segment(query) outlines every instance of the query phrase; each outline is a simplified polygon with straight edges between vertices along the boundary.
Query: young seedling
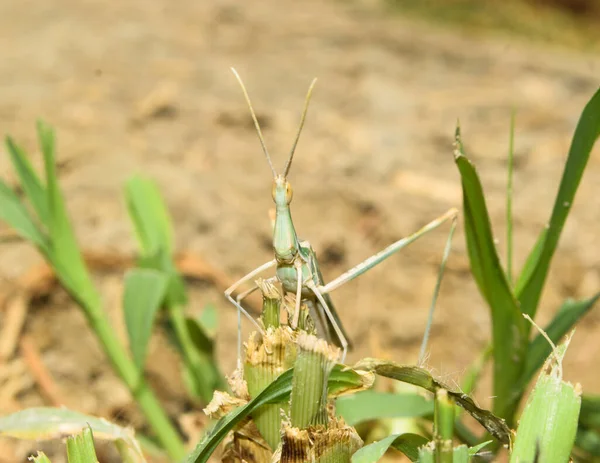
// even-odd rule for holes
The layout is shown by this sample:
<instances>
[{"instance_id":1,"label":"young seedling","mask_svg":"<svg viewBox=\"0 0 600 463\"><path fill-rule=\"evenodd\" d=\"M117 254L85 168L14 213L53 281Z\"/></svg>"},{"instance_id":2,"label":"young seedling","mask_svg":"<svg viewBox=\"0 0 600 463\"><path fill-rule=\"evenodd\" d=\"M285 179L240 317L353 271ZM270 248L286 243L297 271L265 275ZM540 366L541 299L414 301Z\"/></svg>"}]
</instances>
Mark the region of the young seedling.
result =
<instances>
[{"instance_id":1,"label":"young seedling","mask_svg":"<svg viewBox=\"0 0 600 463\"><path fill-rule=\"evenodd\" d=\"M313 80L308 90L298 130L289 156L282 173L277 173L273 165L264 140L260 126L246 89L238 73L232 68L233 72L241 87L252 117L263 152L273 173L273 183L272 194L276 207L276 211L273 234L273 246L275 258L254 269L226 290L224 295L238 310L238 365L241 358L241 316L242 312L263 333L262 328L241 305L243 299L258 289L256 285L232 298L233 293L244 283L253 282L258 275L272 267L276 267L276 275L266 280L271 282L279 281L285 293L295 293L295 309L288 323L294 330L298 325L301 304L307 304L314 314L326 324L325 335L334 343L342 348L342 363L351 344L329 297L329 293L369 270L393 254L448 220L452 223L441 268L433 297L432 308L436 300L443 269L456 223L458 211L454 208L429 223L415 233L396 242L352 268L326 285L321 274L315 252L309 242L298 238L291 216L290 205L292 198L292 189L287 177L290 170L295 150L304 124L309 102L316 80Z\"/></svg>"}]
</instances>

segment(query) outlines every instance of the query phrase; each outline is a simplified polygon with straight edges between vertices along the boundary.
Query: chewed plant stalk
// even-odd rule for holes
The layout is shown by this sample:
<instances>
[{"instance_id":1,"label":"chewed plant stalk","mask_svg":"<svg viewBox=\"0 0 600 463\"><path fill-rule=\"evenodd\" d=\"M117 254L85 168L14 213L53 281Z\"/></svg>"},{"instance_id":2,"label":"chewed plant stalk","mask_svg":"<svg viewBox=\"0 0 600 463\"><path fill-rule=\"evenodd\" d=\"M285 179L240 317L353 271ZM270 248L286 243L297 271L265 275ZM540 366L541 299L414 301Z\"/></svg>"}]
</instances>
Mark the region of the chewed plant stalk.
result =
<instances>
[{"instance_id":1,"label":"chewed plant stalk","mask_svg":"<svg viewBox=\"0 0 600 463\"><path fill-rule=\"evenodd\" d=\"M305 461L340 463L350 462L351 455L364 444L353 427L345 425L344 421L336 418L328 404L327 395L327 381L339 355L339 349L331 346L325 341L305 332L300 332L297 339L298 355L296 360L291 392L289 422L284 423L282 433L282 443L280 451L275 460L284 463L300 463Z\"/></svg>"},{"instance_id":2,"label":"chewed plant stalk","mask_svg":"<svg viewBox=\"0 0 600 463\"><path fill-rule=\"evenodd\" d=\"M548 358L533 390L530 395L518 425L516 437L510 458L511 463L534 461L568 462L574 445L581 404L582 389L580 384L572 384L563 380L562 362L571 339L571 334L559 347L552 345L553 351Z\"/></svg>"},{"instance_id":3,"label":"chewed plant stalk","mask_svg":"<svg viewBox=\"0 0 600 463\"><path fill-rule=\"evenodd\" d=\"M281 295L279 291L270 281L262 279L256 280L256 284L261 291L263 298L263 310L261 316L262 325L268 330L270 328L276 328L280 326Z\"/></svg>"},{"instance_id":4,"label":"chewed plant stalk","mask_svg":"<svg viewBox=\"0 0 600 463\"><path fill-rule=\"evenodd\" d=\"M273 284L265 280L258 280L257 284L263 293L263 313L261 317L267 332L262 336L258 333L253 333L246 346L246 352L243 376L246 381L250 398L254 398L278 377L282 373L293 366L296 356L295 333L288 327L279 323L279 317L281 302L281 294ZM252 415L254 422L271 449L275 450L281 442L280 434L282 413L288 413L289 407L285 404L270 404L262 407Z\"/></svg>"}]
</instances>

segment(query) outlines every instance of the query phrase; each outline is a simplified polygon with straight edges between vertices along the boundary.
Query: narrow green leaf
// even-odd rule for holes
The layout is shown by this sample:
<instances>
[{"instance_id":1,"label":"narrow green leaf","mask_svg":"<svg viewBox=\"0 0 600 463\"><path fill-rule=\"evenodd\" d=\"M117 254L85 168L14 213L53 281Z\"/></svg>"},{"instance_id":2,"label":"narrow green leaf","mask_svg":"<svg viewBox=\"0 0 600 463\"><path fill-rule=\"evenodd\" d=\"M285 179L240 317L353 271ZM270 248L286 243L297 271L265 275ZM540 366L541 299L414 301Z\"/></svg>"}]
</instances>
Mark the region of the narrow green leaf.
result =
<instances>
[{"instance_id":1,"label":"narrow green leaf","mask_svg":"<svg viewBox=\"0 0 600 463\"><path fill-rule=\"evenodd\" d=\"M494 242L493 235L482 186L475 168L463 153L459 129L457 129L456 142L455 161L461 175L465 223L465 234L472 271L480 291L491 310L494 365L493 389L494 401L494 412L512 422L514 410L510 409L508 399L514 395L513 390L522 371L528 332L517 301L512 292L500 262Z\"/></svg>"},{"instance_id":2,"label":"narrow green leaf","mask_svg":"<svg viewBox=\"0 0 600 463\"><path fill-rule=\"evenodd\" d=\"M15 193L0 179L0 219L10 225L19 235L28 240L38 247L42 252L47 253L49 249L47 239L35 224L29 213Z\"/></svg>"},{"instance_id":3,"label":"narrow green leaf","mask_svg":"<svg viewBox=\"0 0 600 463\"><path fill-rule=\"evenodd\" d=\"M205 334L211 338L213 338L217 331L218 327L218 311L215 305L211 304L207 304L202 311L198 319L199 324L201 325Z\"/></svg>"},{"instance_id":4,"label":"narrow green leaf","mask_svg":"<svg viewBox=\"0 0 600 463\"><path fill-rule=\"evenodd\" d=\"M187 463L202 463L206 462L220 443L230 430L260 407L269 403L280 403L289 400L292 385L293 369L289 369L283 373L252 400L245 405L236 409L221 419L188 456L186 460ZM365 387L365 381L368 385L372 384L372 378L338 363L334 368L330 375L328 382L328 390L329 396L335 396L355 390L359 390Z\"/></svg>"},{"instance_id":5,"label":"narrow green leaf","mask_svg":"<svg viewBox=\"0 0 600 463\"><path fill-rule=\"evenodd\" d=\"M209 337L206 331L198 319L190 317L186 317L186 323L193 343L196 348L207 355L211 356L214 351L214 342L213 338Z\"/></svg>"},{"instance_id":6,"label":"narrow green leaf","mask_svg":"<svg viewBox=\"0 0 600 463\"><path fill-rule=\"evenodd\" d=\"M361 422L375 419L394 418L421 417L433 414L433 401L429 400L421 395L406 393L402 394L386 393L369 390L341 397L336 402L336 413L341 416L348 425L353 426Z\"/></svg>"},{"instance_id":7,"label":"narrow green leaf","mask_svg":"<svg viewBox=\"0 0 600 463\"><path fill-rule=\"evenodd\" d=\"M173 245L171 222L167 210L157 187L153 182L140 176L135 176L127 181L125 192L128 210L134 224L134 227L143 255L150 256L162 251L169 256L172 251Z\"/></svg>"},{"instance_id":8,"label":"narrow green leaf","mask_svg":"<svg viewBox=\"0 0 600 463\"><path fill-rule=\"evenodd\" d=\"M471 447L469 447L469 455L472 456L476 455L484 448L493 442L492 440L487 440L489 441L486 441Z\"/></svg>"},{"instance_id":9,"label":"narrow green leaf","mask_svg":"<svg viewBox=\"0 0 600 463\"><path fill-rule=\"evenodd\" d=\"M542 242L541 249L534 248L531 254L536 253L537 259L528 259L526 270L529 277L520 285L517 293L523 312L534 318L553 255L556 249L565 223L572 206L574 198L593 147L600 134L600 89L598 89L584 108L575 131L547 230L543 231L538 242Z\"/></svg>"},{"instance_id":10,"label":"narrow green leaf","mask_svg":"<svg viewBox=\"0 0 600 463\"><path fill-rule=\"evenodd\" d=\"M124 428L111 423L104 419L76 412L63 408L45 408L41 407L23 410L0 418L0 436L12 437L17 439L40 440L60 439L67 435L75 434L88 427L92 430L96 439L114 442L118 440L125 442L130 449L132 455L136 455L138 460L131 460L136 463L145 463L144 457L131 429Z\"/></svg>"},{"instance_id":11,"label":"narrow green leaf","mask_svg":"<svg viewBox=\"0 0 600 463\"><path fill-rule=\"evenodd\" d=\"M600 292L590 299L579 301L569 300L565 301L551 322L544 330L554 343L558 343L562 337L572 330L576 324L594 305L600 297ZM546 339L539 333L536 338L530 343L527 353L523 375L519 383L519 389L524 390L551 352L551 348Z\"/></svg>"},{"instance_id":12,"label":"narrow green leaf","mask_svg":"<svg viewBox=\"0 0 600 463\"><path fill-rule=\"evenodd\" d=\"M125 319L129 338L130 348L136 365L141 372L144 367L148 344L156 314L164 299L168 281L168 277L162 273L154 270L144 269L134 269L126 273L123 303Z\"/></svg>"},{"instance_id":13,"label":"narrow green leaf","mask_svg":"<svg viewBox=\"0 0 600 463\"><path fill-rule=\"evenodd\" d=\"M457 390L432 377L429 371L421 367L413 366L400 365L390 361L369 358L365 358L352 367L356 370L371 371L378 375L390 378L417 386L434 393L441 389L446 389L449 396L479 422L488 432L502 443L507 445L510 441L510 429L506 424L504 420L496 416L489 411L479 408L470 397L459 390Z\"/></svg>"},{"instance_id":14,"label":"narrow green leaf","mask_svg":"<svg viewBox=\"0 0 600 463\"><path fill-rule=\"evenodd\" d=\"M367 445L363 447L353 454L352 459L352 463L373 463L380 460L389 448L394 448L400 451L413 462L418 461L419 453L418 448L427 444L428 440L424 437L416 434L406 433L404 434L397 434L391 435L377 442Z\"/></svg>"},{"instance_id":15,"label":"narrow green leaf","mask_svg":"<svg viewBox=\"0 0 600 463\"><path fill-rule=\"evenodd\" d=\"M88 427L83 429L81 433L67 438L67 454L69 463L97 463L98 461L95 451L94 441L91 428Z\"/></svg>"},{"instance_id":16,"label":"narrow green leaf","mask_svg":"<svg viewBox=\"0 0 600 463\"><path fill-rule=\"evenodd\" d=\"M512 284L513 278L512 264L513 238L512 227L513 223L512 214L513 173L514 163L514 143L515 121L515 113L513 109L511 114L510 125L508 160L508 175L506 195L506 248L507 255L506 268L507 278L510 284Z\"/></svg>"},{"instance_id":17,"label":"narrow green leaf","mask_svg":"<svg viewBox=\"0 0 600 463\"><path fill-rule=\"evenodd\" d=\"M21 185L30 202L38 216L41 223L48 224L49 218L48 203L45 188L32 166L23 150L15 144L11 137L6 137L6 143L11 159L13 166L19 177Z\"/></svg>"},{"instance_id":18,"label":"narrow green leaf","mask_svg":"<svg viewBox=\"0 0 600 463\"><path fill-rule=\"evenodd\" d=\"M519 275L514 287L514 292L517 297L518 298L526 284L530 281L540 259L548 231L546 228L540 234L535 244L527 258Z\"/></svg>"},{"instance_id":19,"label":"narrow green leaf","mask_svg":"<svg viewBox=\"0 0 600 463\"><path fill-rule=\"evenodd\" d=\"M62 195L59 188L55 164L54 143L54 131L49 127L39 120L38 125L38 135L44 158L49 218L48 226L52 248L49 258L61 281L79 300L83 301L84 308L98 307L100 300L85 266L72 228L70 223Z\"/></svg>"}]
</instances>

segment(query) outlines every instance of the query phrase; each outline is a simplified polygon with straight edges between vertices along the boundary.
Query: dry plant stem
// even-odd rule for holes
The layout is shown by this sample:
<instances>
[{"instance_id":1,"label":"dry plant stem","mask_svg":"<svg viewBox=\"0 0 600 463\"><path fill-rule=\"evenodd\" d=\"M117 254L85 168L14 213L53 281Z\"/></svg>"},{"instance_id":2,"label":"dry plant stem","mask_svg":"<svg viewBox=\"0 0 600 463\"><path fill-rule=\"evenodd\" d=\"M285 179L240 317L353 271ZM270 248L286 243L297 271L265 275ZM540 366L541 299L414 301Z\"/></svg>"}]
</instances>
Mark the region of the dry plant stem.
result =
<instances>
[{"instance_id":1,"label":"dry plant stem","mask_svg":"<svg viewBox=\"0 0 600 463\"><path fill-rule=\"evenodd\" d=\"M293 427L285 427L283 433L283 443L279 463L303 463L307 462L324 463L350 463L352 455L364 444L361 439L353 428L334 418L330 422L328 428L321 426L311 426L307 429L300 429Z\"/></svg>"},{"instance_id":2,"label":"dry plant stem","mask_svg":"<svg viewBox=\"0 0 600 463\"><path fill-rule=\"evenodd\" d=\"M248 420L232 433L231 440L225 443L223 455L221 459L221 463L267 463L271 461L272 457L272 452L268 445L263 438L256 425L252 420Z\"/></svg>"},{"instance_id":3,"label":"dry plant stem","mask_svg":"<svg viewBox=\"0 0 600 463\"><path fill-rule=\"evenodd\" d=\"M68 401L65 400L53 378L41 359L37 348L31 336L27 335L23 335L20 342L20 346L23 358L36 382L43 397L53 406L68 406Z\"/></svg>"}]
</instances>

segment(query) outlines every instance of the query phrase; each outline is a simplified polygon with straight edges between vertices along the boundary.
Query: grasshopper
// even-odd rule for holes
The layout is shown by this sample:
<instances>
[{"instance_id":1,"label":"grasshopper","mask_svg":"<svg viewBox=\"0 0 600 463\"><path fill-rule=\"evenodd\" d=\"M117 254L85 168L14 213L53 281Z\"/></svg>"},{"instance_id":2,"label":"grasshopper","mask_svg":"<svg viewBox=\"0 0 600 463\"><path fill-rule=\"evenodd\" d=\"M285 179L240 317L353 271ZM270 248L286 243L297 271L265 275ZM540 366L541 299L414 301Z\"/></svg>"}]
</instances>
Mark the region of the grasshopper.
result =
<instances>
[{"instance_id":1,"label":"grasshopper","mask_svg":"<svg viewBox=\"0 0 600 463\"><path fill-rule=\"evenodd\" d=\"M251 114L262 149L273 174L272 196L276 206L273 230L273 242L274 258L253 270L231 286L225 292L225 296L238 310L238 365L241 360L241 313L248 317L261 333L265 331L258 323L241 305L243 299L258 289L256 285L232 298L233 293L243 284L252 281L260 274L274 267L276 275L266 280L272 282L279 281L284 293L295 293L295 309L289 321L290 326L295 330L298 325L301 304L305 304L315 312L317 320L323 320L325 324L325 336L343 350L341 360L344 361L350 344L346 333L332 303L329 293L364 273L423 235L449 220L452 222L430 310L430 326L432 312L437 296L445 263L449 253L452 236L456 225L458 211L454 207L413 234L399 240L355 266L332 281L326 284L321 274L315 251L308 241L299 239L293 223L290 208L293 193L288 177L294 155L304 124L309 103L316 79L313 80L307 92L298 130L289 156L282 173L277 173L267 149L260 126L246 89L238 73L232 68L234 74L240 85ZM423 354L428 332L426 332L421 354Z\"/></svg>"}]
</instances>

